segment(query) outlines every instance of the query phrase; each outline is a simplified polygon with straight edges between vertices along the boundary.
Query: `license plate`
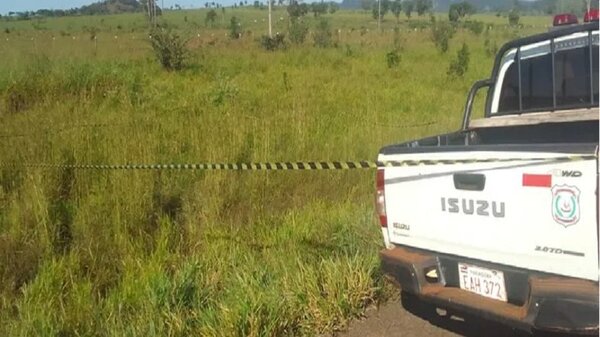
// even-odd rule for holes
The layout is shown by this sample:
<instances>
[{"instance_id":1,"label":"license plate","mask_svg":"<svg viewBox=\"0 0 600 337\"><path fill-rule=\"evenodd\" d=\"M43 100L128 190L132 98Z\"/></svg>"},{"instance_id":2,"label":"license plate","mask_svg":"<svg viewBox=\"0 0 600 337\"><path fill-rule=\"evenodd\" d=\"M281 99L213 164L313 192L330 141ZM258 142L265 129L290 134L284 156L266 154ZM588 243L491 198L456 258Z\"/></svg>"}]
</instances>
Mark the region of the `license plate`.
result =
<instances>
[{"instance_id":1,"label":"license plate","mask_svg":"<svg viewBox=\"0 0 600 337\"><path fill-rule=\"evenodd\" d=\"M504 276L503 272L462 263L458 263L460 288L480 295L486 297L506 302L507 300Z\"/></svg>"}]
</instances>

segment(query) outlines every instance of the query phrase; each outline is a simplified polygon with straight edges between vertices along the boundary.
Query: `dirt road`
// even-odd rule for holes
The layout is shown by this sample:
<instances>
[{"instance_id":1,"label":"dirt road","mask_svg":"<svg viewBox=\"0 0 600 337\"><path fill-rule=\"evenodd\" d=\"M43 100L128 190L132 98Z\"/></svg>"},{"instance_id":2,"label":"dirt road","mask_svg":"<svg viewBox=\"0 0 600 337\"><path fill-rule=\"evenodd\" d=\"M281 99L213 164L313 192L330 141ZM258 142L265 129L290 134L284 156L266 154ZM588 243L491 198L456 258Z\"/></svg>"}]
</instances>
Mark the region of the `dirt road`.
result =
<instances>
[{"instance_id":1,"label":"dirt road","mask_svg":"<svg viewBox=\"0 0 600 337\"><path fill-rule=\"evenodd\" d=\"M402 300L391 301L383 306L369 310L366 318L352 322L348 330L335 336L340 337L414 337L431 336L435 337L466 336L509 337L517 336L522 337L531 336L503 325L475 318L466 319L453 316L439 316L445 312L428 307L424 307L415 302L410 296L404 295ZM535 334L535 336L553 337L562 335L550 334Z\"/></svg>"}]
</instances>

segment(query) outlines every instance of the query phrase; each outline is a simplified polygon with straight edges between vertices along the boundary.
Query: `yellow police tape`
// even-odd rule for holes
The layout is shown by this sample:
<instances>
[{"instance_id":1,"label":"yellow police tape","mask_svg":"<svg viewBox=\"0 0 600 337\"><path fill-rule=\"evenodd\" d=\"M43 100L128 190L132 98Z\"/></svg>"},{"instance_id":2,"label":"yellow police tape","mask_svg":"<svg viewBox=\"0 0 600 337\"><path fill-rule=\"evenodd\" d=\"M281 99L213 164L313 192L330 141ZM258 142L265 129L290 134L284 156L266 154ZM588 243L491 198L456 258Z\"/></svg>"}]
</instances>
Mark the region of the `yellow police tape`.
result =
<instances>
[{"instance_id":1,"label":"yellow police tape","mask_svg":"<svg viewBox=\"0 0 600 337\"><path fill-rule=\"evenodd\" d=\"M597 155L571 155L573 156L528 158L495 158L473 159L458 159L383 161L340 161L326 162L322 161L300 162L224 163L170 164L123 164L119 165L101 164L56 164L0 163L0 167L9 168L69 169L76 170L218 170L241 171L294 170L342 170L365 169L374 169L386 167L399 167L445 165L484 163L527 162L564 162L590 160L596 159Z\"/></svg>"}]
</instances>

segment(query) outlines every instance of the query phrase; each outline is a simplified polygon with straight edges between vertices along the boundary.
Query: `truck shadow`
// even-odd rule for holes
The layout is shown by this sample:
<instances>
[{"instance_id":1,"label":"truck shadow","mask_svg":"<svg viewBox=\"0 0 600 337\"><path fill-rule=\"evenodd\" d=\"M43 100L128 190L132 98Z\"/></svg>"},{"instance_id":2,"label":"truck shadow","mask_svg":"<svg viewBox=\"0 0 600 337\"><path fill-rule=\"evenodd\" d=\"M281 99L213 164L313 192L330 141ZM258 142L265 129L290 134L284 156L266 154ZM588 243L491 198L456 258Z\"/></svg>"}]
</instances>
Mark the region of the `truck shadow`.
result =
<instances>
[{"instance_id":1,"label":"truck shadow","mask_svg":"<svg viewBox=\"0 0 600 337\"><path fill-rule=\"evenodd\" d=\"M477 337L481 336L492 337L562 337L570 336L568 334L537 332L531 334L515 329L503 324L468 315L459 314L460 316L454 314L438 308L431 304L423 302L413 295L403 291L401 295L401 303L404 309L414 315L426 320L430 323L435 326L466 337Z\"/></svg>"}]
</instances>

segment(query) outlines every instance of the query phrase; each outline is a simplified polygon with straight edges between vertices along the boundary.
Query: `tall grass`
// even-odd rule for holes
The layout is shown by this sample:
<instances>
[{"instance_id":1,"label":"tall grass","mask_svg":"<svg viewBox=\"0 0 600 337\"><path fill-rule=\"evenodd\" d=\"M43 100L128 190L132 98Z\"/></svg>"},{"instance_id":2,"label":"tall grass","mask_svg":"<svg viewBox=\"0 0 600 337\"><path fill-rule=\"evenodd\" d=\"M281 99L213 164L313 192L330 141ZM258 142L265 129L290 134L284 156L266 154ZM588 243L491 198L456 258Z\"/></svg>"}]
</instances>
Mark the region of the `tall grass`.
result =
<instances>
[{"instance_id":1,"label":"tall grass","mask_svg":"<svg viewBox=\"0 0 600 337\"><path fill-rule=\"evenodd\" d=\"M373 172L223 172L20 170L1 168L0 173L0 335L15 336L254 336L313 335L342 329L350 318L360 316L366 306L385 299L389 292L378 270L379 230L371 211ZM399 36L347 30L335 37L338 48L314 48L307 43L277 52L263 51L251 34L231 42L220 29L202 31L200 39L190 41L192 66L179 73L164 72L154 61L146 41L115 44L94 56L90 40L54 39L57 47L40 49L34 58L24 56L31 52L30 33L23 26L3 45L5 65L0 67L0 161L39 163L142 163L374 159L380 146L458 128L465 94L472 81L489 76L493 59L485 54L484 38L460 29L450 44L449 55L440 55L429 40L430 31L402 31L402 62L389 70L385 56ZM450 58L464 41L469 47L472 62L463 79L450 79L445 75ZM333 15L332 28L371 24L369 16L341 11ZM108 36L113 21L138 26L139 17L123 16L106 17L103 35ZM65 26L81 24L80 19L47 20L49 37ZM497 28L485 37L502 42L516 31ZM247 10L241 19L248 20L255 12Z\"/></svg>"}]
</instances>

